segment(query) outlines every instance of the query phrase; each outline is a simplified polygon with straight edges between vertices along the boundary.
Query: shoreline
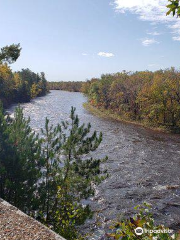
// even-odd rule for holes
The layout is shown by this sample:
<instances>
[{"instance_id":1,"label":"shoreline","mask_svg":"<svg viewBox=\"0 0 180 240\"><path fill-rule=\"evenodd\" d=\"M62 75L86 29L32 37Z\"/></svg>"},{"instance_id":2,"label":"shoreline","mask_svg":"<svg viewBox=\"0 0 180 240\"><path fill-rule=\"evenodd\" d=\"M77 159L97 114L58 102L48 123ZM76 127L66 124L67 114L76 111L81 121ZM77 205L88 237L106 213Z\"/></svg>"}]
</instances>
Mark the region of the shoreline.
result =
<instances>
[{"instance_id":1,"label":"shoreline","mask_svg":"<svg viewBox=\"0 0 180 240\"><path fill-rule=\"evenodd\" d=\"M4 106L4 105L2 102L4 110L7 111L9 111L7 110L13 107L13 106L17 106L21 104L24 104L29 103L36 99L47 96L50 92L49 90L47 93L46 91L46 94L39 96L34 97L36 98L32 98L28 101L18 102L13 102L8 105L9 106Z\"/></svg>"},{"instance_id":2,"label":"shoreline","mask_svg":"<svg viewBox=\"0 0 180 240\"><path fill-rule=\"evenodd\" d=\"M166 128L160 127L154 127L149 125L144 122L140 122L131 120L125 119L121 116L115 113L113 113L109 110L104 109L100 109L91 105L89 102L87 102L83 104L83 107L88 111L98 117L102 118L111 119L120 122L130 124L150 130L162 133L171 134L175 134L177 135L178 133L172 131Z\"/></svg>"}]
</instances>

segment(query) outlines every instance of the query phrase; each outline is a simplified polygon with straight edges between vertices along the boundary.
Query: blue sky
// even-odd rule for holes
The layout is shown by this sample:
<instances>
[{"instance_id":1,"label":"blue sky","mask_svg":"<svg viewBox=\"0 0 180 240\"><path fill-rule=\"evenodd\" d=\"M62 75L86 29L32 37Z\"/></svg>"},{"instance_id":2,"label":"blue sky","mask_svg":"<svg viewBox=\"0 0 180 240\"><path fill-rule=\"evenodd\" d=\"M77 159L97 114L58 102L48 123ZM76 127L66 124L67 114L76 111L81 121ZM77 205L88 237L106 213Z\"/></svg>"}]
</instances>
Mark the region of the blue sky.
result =
<instances>
[{"instance_id":1,"label":"blue sky","mask_svg":"<svg viewBox=\"0 0 180 240\"><path fill-rule=\"evenodd\" d=\"M141 70L153 70L174 66L179 68L180 45L180 23L179 19L165 16L167 0L52 0L33 0L29 1L25 0L0 0L0 12L1 20L0 37L0 47L14 43L20 43L23 49L21 56L16 63L12 65L12 70L19 70L22 68L29 68L36 72L44 71L49 81L83 81L92 77L98 77L103 73L112 73L124 70L130 71Z\"/></svg>"}]
</instances>

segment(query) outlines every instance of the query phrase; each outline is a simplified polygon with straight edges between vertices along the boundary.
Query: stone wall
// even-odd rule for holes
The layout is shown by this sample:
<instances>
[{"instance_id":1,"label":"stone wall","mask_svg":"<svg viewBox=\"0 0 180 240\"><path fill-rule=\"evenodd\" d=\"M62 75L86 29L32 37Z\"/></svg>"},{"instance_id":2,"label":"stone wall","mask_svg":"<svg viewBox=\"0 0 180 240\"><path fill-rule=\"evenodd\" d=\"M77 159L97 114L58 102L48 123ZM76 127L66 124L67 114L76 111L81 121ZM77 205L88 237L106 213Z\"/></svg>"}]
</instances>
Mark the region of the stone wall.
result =
<instances>
[{"instance_id":1,"label":"stone wall","mask_svg":"<svg viewBox=\"0 0 180 240\"><path fill-rule=\"evenodd\" d=\"M28 216L16 208L5 201L1 199L0 200L0 240L66 240L34 219Z\"/></svg>"}]
</instances>

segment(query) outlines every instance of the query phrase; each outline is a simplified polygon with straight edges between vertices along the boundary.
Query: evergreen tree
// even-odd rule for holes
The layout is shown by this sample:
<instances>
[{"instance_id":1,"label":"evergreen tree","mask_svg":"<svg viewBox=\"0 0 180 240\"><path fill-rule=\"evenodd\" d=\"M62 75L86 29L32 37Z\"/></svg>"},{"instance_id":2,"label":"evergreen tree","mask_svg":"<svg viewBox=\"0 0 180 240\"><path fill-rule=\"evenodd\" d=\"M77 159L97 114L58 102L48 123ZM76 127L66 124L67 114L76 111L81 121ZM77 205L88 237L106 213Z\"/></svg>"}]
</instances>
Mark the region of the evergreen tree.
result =
<instances>
[{"instance_id":1,"label":"evergreen tree","mask_svg":"<svg viewBox=\"0 0 180 240\"><path fill-rule=\"evenodd\" d=\"M55 230L63 236L69 239L76 239L75 237L79 236L76 227L84 223L86 219L92 215L89 206L84 207L81 203L81 200L86 199L94 193L93 184L97 184L105 177L103 172L100 169L100 164L102 160L90 158L86 159L86 155L96 150L101 142L102 140L102 136L101 132L98 136L97 132L91 133L91 126L89 123L86 127L84 124L80 125L78 116L75 113L75 108L72 108L69 121L63 121L62 123L55 127L49 124L49 120L46 119L45 129L42 130L43 136L43 157L45 162L44 181L40 189L46 194L42 194L43 198L43 206L41 216L45 216L45 220L46 224L53 226Z\"/></svg>"},{"instance_id":2,"label":"evergreen tree","mask_svg":"<svg viewBox=\"0 0 180 240\"><path fill-rule=\"evenodd\" d=\"M16 108L14 119L10 119L10 118L6 121L4 116L1 111L1 121L3 120L5 126L1 134L3 134L2 141L5 146L2 146L4 153L1 158L1 169L4 171L3 178L1 181L2 191L2 197L4 196L5 199L13 204L22 210L28 213L35 208L36 202L36 197L37 183L41 175L40 173L41 165L42 165L40 156L41 152L41 148L39 140L37 135L32 130L29 125L29 119L27 120L24 118L23 113L21 108Z\"/></svg>"},{"instance_id":3,"label":"evergreen tree","mask_svg":"<svg viewBox=\"0 0 180 240\"><path fill-rule=\"evenodd\" d=\"M40 137L30 128L30 119L25 119L23 115L23 111L19 106L16 110L13 118L5 116L1 105L0 110L0 197L1 197L32 216L36 216L42 222L69 240L84 239L79 233L78 226L84 223L86 219L93 216L89 206L84 206L81 200L86 199L94 194L94 185L100 183L106 176L105 172L100 169L100 165L103 160L91 158L89 154L97 149L102 140L102 134L97 134L97 132L91 132L91 124L86 125L84 124L80 125L78 116L75 113L75 108L72 108L69 121L64 121L56 126L51 126L47 118Z\"/></svg>"},{"instance_id":4,"label":"evergreen tree","mask_svg":"<svg viewBox=\"0 0 180 240\"><path fill-rule=\"evenodd\" d=\"M49 121L46 117L45 124L45 128L41 129L42 133L42 139L41 137L42 145L42 155L43 163L42 180L40 188L41 203L43 216L45 216L45 220L48 224L50 220L50 214L52 211L53 206L56 201L57 187L58 186L56 176L58 176L58 172L60 167L60 157L58 154L58 148L61 144L61 136L60 138L61 131L60 127L53 127L53 125L50 125Z\"/></svg>"},{"instance_id":5,"label":"evergreen tree","mask_svg":"<svg viewBox=\"0 0 180 240\"><path fill-rule=\"evenodd\" d=\"M3 47L2 49L1 47L0 54L0 62L5 62L12 63L14 62L19 58L21 50L20 44L11 44L13 45Z\"/></svg>"},{"instance_id":6,"label":"evergreen tree","mask_svg":"<svg viewBox=\"0 0 180 240\"><path fill-rule=\"evenodd\" d=\"M2 103L0 101L0 197L6 199L10 199L9 196L9 192L10 194L9 188L11 187L11 183L9 180L11 177L11 169L12 169L10 161L12 160L13 162L14 153L13 149L9 142L9 134L7 122L4 115Z\"/></svg>"}]
</instances>

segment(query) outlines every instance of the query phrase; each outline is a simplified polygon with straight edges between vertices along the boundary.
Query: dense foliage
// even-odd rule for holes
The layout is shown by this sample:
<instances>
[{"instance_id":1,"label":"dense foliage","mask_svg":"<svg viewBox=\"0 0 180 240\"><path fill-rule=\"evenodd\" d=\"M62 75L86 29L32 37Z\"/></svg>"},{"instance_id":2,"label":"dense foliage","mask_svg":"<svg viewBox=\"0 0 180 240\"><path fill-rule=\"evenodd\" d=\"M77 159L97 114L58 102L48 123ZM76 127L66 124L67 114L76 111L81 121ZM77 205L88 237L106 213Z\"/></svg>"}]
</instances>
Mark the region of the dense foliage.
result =
<instances>
[{"instance_id":1,"label":"dense foliage","mask_svg":"<svg viewBox=\"0 0 180 240\"><path fill-rule=\"evenodd\" d=\"M81 91L82 83L84 82L75 82L71 81L73 82L48 82L48 88L51 90L61 90L73 92L79 92Z\"/></svg>"},{"instance_id":2,"label":"dense foliage","mask_svg":"<svg viewBox=\"0 0 180 240\"><path fill-rule=\"evenodd\" d=\"M167 0L171 3L167 5L167 8L169 8L169 12L168 10L167 15L170 15L172 12L173 16L177 15L179 18L180 14L180 4L179 0Z\"/></svg>"},{"instance_id":3,"label":"dense foliage","mask_svg":"<svg viewBox=\"0 0 180 240\"><path fill-rule=\"evenodd\" d=\"M14 43L13 45L2 48L0 52L0 99L3 103L5 107L9 106L11 103L26 102L30 101L30 99L35 98L35 97L45 95L47 92L47 81L43 72L39 74L37 74L28 69L22 69L21 71L17 72L12 72L11 68L9 67L8 63L12 63L16 61L20 55L20 53L21 49L19 44L15 45Z\"/></svg>"},{"instance_id":4,"label":"dense foliage","mask_svg":"<svg viewBox=\"0 0 180 240\"><path fill-rule=\"evenodd\" d=\"M3 47L2 49L1 47L0 54L0 60L1 64L3 61L3 63L7 62L8 63L12 63L14 62L19 58L21 50L20 45L21 44L11 44L13 45Z\"/></svg>"},{"instance_id":5,"label":"dense foliage","mask_svg":"<svg viewBox=\"0 0 180 240\"><path fill-rule=\"evenodd\" d=\"M132 72L125 72L114 74L101 75L103 76L99 79L93 79L83 84L82 89L83 92L88 95L90 103L95 106L102 109L106 109L111 111L124 119L136 121L153 126L166 128L179 131L180 127L180 72L172 68L168 70L161 70L154 72L149 72L149 71L130 73Z\"/></svg>"},{"instance_id":6,"label":"dense foliage","mask_svg":"<svg viewBox=\"0 0 180 240\"><path fill-rule=\"evenodd\" d=\"M180 235L179 236L177 232L173 234L171 230L167 228L162 225L156 225L154 221L153 217L150 211L151 206L149 204L145 203L141 206L140 205L134 208L137 212L137 214L132 217L128 219L125 219L115 223L111 228L112 229L112 233L108 235L110 239L123 240L138 240L136 239L145 240L150 240L154 239L159 240L178 240ZM139 232L138 230L139 227Z\"/></svg>"},{"instance_id":7,"label":"dense foliage","mask_svg":"<svg viewBox=\"0 0 180 240\"><path fill-rule=\"evenodd\" d=\"M48 119L46 119L44 128L40 136L33 131L29 124L30 119L26 120L23 115L22 108L17 108L13 119L5 115L1 105L0 110L0 197L11 203L26 213L36 218L46 225L50 227L68 240L75 239L79 240L84 238L81 237L77 227L85 222L86 219L93 215L88 205L83 205L82 200L86 199L94 194L94 184L98 184L106 175L105 171L100 169L101 159L92 159L89 154L97 149L102 140L102 133L91 132L91 125L80 125L78 116L74 113L76 109L72 108L69 120L61 123L54 127L50 123Z\"/></svg>"},{"instance_id":8,"label":"dense foliage","mask_svg":"<svg viewBox=\"0 0 180 240\"><path fill-rule=\"evenodd\" d=\"M27 102L31 99L36 97L45 95L47 92L47 82L44 73L38 74L37 74L28 69L22 69L21 71L17 72L12 72L12 71L9 66L5 63L6 64L0 64L0 99L3 103L5 107L9 106L12 103L16 103Z\"/></svg>"}]
</instances>

